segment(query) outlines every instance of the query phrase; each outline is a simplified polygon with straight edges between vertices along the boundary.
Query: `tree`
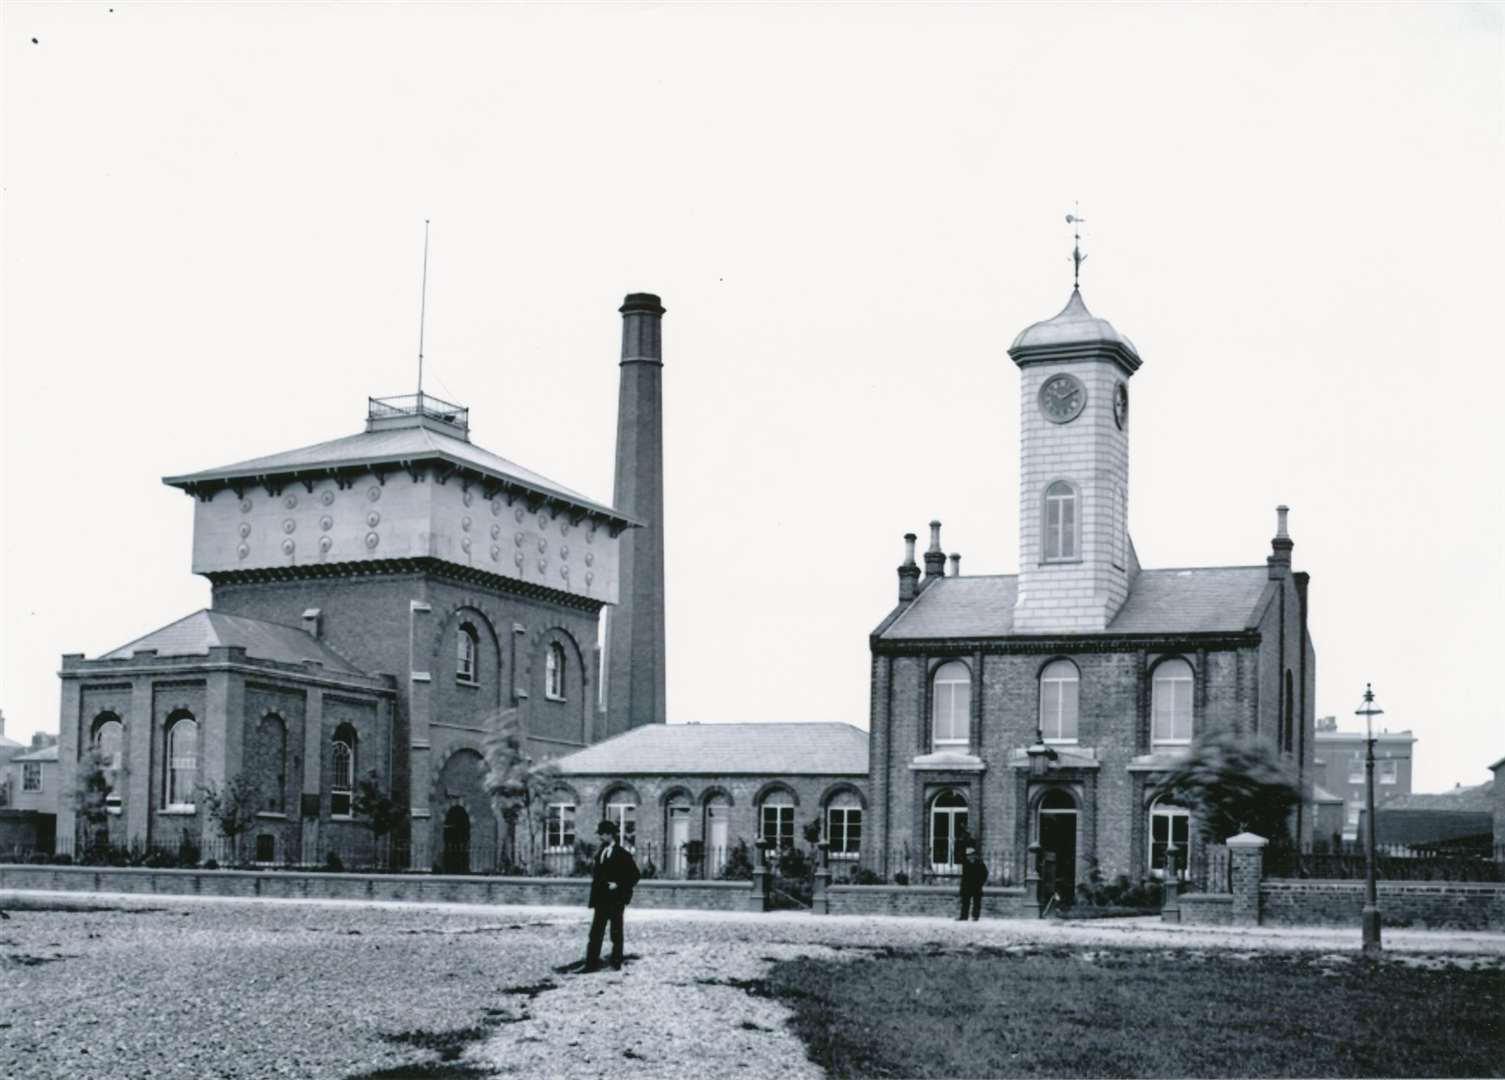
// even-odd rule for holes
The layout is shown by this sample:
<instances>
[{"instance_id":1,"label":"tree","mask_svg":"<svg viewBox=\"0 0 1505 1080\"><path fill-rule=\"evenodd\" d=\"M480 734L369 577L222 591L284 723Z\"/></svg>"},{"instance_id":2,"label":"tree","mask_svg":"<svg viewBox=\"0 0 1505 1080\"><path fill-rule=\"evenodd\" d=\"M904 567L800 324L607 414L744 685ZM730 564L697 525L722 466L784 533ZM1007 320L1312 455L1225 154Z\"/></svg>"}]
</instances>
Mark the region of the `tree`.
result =
<instances>
[{"instance_id":1,"label":"tree","mask_svg":"<svg viewBox=\"0 0 1505 1080\"><path fill-rule=\"evenodd\" d=\"M371 831L375 846L380 850L383 841L403 820L405 809L384 790L376 773L373 769L358 785L352 803L352 811Z\"/></svg>"},{"instance_id":2,"label":"tree","mask_svg":"<svg viewBox=\"0 0 1505 1080\"><path fill-rule=\"evenodd\" d=\"M85 826L86 848L102 846L101 835L106 829L109 816L107 800L113 789L107 760L98 749L92 748L80 758L72 799L76 816Z\"/></svg>"},{"instance_id":3,"label":"tree","mask_svg":"<svg viewBox=\"0 0 1505 1080\"><path fill-rule=\"evenodd\" d=\"M546 799L559 775L557 765L550 761L539 763L525 753L524 742L525 734L518 710L510 709L495 715L492 733L485 742L486 771L483 782L487 793L514 839L513 862L530 864L542 848L541 832ZM518 824L523 827L519 836Z\"/></svg>"},{"instance_id":4,"label":"tree","mask_svg":"<svg viewBox=\"0 0 1505 1080\"><path fill-rule=\"evenodd\" d=\"M1209 842L1220 843L1241 832L1252 832L1278 843L1288 839L1286 822L1290 811L1302 801L1302 789L1272 744L1258 736L1222 730L1197 737L1185 758L1168 773L1160 795L1186 808L1196 817L1200 834Z\"/></svg>"},{"instance_id":5,"label":"tree","mask_svg":"<svg viewBox=\"0 0 1505 1080\"><path fill-rule=\"evenodd\" d=\"M230 779L222 791L211 781L196 786L196 797L203 803L208 817L218 825L220 831L231 843L232 861L239 863L238 838L254 824L256 813L262 804L259 786L243 771Z\"/></svg>"}]
</instances>

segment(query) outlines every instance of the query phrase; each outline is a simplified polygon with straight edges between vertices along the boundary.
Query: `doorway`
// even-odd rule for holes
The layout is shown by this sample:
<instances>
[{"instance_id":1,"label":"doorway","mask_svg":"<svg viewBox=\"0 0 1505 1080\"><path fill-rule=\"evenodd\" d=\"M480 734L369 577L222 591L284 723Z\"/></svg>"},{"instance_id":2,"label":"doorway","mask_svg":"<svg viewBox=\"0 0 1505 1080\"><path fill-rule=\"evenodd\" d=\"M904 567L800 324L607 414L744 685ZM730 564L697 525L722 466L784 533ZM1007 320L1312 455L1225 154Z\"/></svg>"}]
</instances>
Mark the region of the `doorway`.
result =
<instances>
[{"instance_id":1,"label":"doorway","mask_svg":"<svg viewBox=\"0 0 1505 1080\"><path fill-rule=\"evenodd\" d=\"M1059 906L1068 906L1073 902L1076 871L1076 841L1078 817L1075 801L1067 792L1053 789L1042 798L1039 811L1039 842L1041 846L1041 878L1049 884L1050 874L1054 875L1053 890Z\"/></svg>"},{"instance_id":2,"label":"doorway","mask_svg":"<svg viewBox=\"0 0 1505 1080\"><path fill-rule=\"evenodd\" d=\"M667 849L665 853L669 876L674 879L681 879L687 876L687 848L690 837L690 806L686 804L671 804L668 810Z\"/></svg>"},{"instance_id":3,"label":"doorway","mask_svg":"<svg viewBox=\"0 0 1505 1080\"><path fill-rule=\"evenodd\" d=\"M470 818L463 806L452 806L445 815L442 834L442 862L443 872L449 874L464 874L470 872Z\"/></svg>"}]
</instances>

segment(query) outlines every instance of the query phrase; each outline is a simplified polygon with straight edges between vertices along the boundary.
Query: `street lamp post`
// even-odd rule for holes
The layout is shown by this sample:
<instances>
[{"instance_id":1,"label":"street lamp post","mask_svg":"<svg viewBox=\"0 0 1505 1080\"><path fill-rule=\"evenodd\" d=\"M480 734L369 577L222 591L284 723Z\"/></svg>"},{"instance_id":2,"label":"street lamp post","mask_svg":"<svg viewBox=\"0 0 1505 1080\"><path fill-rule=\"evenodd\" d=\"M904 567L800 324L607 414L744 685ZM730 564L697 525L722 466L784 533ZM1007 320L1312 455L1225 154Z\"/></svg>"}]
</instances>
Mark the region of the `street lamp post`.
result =
<instances>
[{"instance_id":1,"label":"street lamp post","mask_svg":"<svg viewBox=\"0 0 1505 1080\"><path fill-rule=\"evenodd\" d=\"M1367 827L1365 842L1366 866L1366 894L1361 916L1362 938L1362 952L1369 955L1377 955L1381 950L1381 916L1377 901L1375 854L1374 749L1373 717L1385 712L1375 703L1371 685L1366 684L1363 700L1355 715L1364 716L1366 724L1366 805Z\"/></svg>"}]
</instances>

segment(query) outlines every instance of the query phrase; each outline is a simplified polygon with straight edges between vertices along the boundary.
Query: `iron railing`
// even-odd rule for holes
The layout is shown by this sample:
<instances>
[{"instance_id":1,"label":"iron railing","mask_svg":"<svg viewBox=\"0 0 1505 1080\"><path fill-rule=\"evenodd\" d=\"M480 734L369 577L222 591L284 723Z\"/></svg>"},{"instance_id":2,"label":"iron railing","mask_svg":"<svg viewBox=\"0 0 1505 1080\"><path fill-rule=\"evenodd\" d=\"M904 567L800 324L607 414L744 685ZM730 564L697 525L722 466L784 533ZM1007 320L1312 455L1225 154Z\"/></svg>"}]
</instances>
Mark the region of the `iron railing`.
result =
<instances>
[{"instance_id":1,"label":"iron railing","mask_svg":"<svg viewBox=\"0 0 1505 1080\"><path fill-rule=\"evenodd\" d=\"M1376 845L1375 874L1377 879L1397 881L1505 882L1505 844L1498 844L1472 852L1457 850L1444 845L1388 845ZM1331 850L1321 852L1267 851L1263 874L1270 878L1355 880L1367 877L1367 861L1363 844L1346 842Z\"/></svg>"}]
</instances>

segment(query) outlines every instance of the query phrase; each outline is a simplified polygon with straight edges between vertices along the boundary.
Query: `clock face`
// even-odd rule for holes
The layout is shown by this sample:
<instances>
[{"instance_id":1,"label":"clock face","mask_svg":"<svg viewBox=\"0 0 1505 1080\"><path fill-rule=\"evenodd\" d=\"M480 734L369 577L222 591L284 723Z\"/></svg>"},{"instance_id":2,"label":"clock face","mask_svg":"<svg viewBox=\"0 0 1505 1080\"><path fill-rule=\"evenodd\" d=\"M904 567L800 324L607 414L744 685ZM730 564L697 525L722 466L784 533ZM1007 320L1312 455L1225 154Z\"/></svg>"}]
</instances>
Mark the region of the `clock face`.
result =
<instances>
[{"instance_id":1,"label":"clock face","mask_svg":"<svg viewBox=\"0 0 1505 1080\"><path fill-rule=\"evenodd\" d=\"M1114 418L1118 428L1122 430L1126 428L1129 405L1128 391L1125 383L1120 382L1116 385L1113 408Z\"/></svg>"},{"instance_id":2,"label":"clock face","mask_svg":"<svg viewBox=\"0 0 1505 1080\"><path fill-rule=\"evenodd\" d=\"M1079 416L1086 405L1086 389L1077 377L1064 373L1050 376L1042 385L1039 396L1040 407L1046 418L1055 423L1067 423Z\"/></svg>"}]
</instances>

